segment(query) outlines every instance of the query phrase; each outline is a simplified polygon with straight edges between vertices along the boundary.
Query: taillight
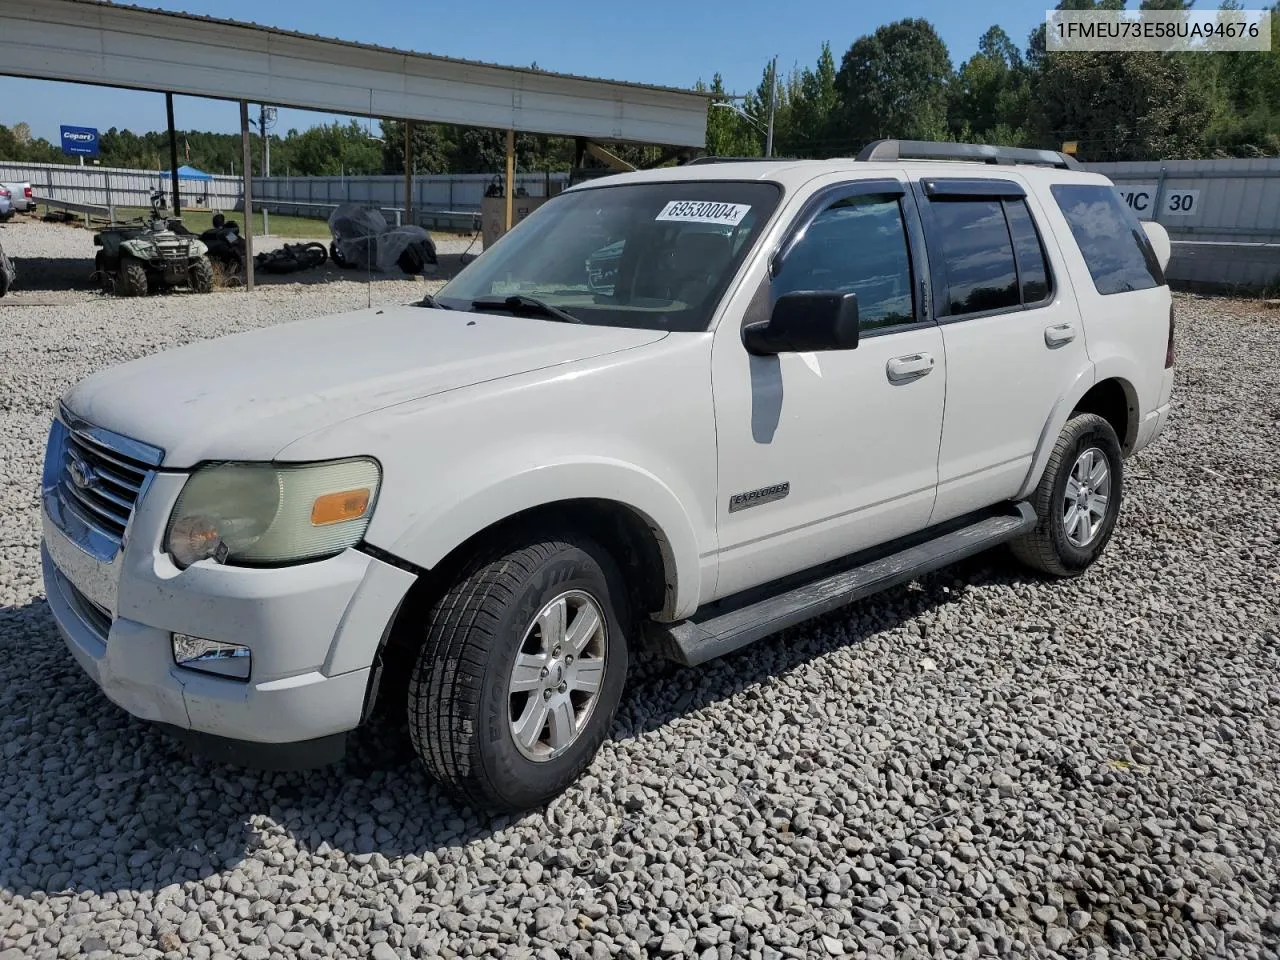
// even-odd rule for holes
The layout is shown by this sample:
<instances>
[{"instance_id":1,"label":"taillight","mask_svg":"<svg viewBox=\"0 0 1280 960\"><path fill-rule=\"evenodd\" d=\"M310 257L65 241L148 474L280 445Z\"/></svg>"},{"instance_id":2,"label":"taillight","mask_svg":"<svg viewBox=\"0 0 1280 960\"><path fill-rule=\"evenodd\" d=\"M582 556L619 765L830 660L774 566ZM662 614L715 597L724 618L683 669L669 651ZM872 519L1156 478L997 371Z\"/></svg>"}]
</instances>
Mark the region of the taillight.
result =
<instances>
[{"instance_id":1,"label":"taillight","mask_svg":"<svg viewBox=\"0 0 1280 960\"><path fill-rule=\"evenodd\" d=\"M33 194L32 192L32 188L29 184L24 187L24 195L26 199L31 199Z\"/></svg>"},{"instance_id":2,"label":"taillight","mask_svg":"<svg viewBox=\"0 0 1280 960\"><path fill-rule=\"evenodd\" d=\"M1175 346L1174 339L1175 329L1174 306L1170 304L1168 337L1164 367L1167 369L1172 368L1175 362Z\"/></svg>"}]
</instances>

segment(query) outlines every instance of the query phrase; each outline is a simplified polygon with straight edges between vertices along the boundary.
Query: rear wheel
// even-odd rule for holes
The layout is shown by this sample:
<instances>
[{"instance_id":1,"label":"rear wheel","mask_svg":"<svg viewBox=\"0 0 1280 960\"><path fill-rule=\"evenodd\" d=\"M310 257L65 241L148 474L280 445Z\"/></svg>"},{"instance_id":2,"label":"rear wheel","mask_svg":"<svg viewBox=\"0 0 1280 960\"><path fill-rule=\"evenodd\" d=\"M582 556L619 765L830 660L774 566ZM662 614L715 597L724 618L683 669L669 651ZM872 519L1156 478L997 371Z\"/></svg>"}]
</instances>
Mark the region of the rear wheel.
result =
<instances>
[{"instance_id":1,"label":"rear wheel","mask_svg":"<svg viewBox=\"0 0 1280 960\"><path fill-rule=\"evenodd\" d=\"M189 266L189 280L192 290L198 293L208 293L213 290L214 282L214 274L211 262L207 257L202 257L192 261Z\"/></svg>"},{"instance_id":2,"label":"rear wheel","mask_svg":"<svg viewBox=\"0 0 1280 960\"><path fill-rule=\"evenodd\" d=\"M115 281L115 290L117 294L124 296L145 296L148 291L148 283L146 269L142 262L131 256L126 255L121 257L120 268Z\"/></svg>"},{"instance_id":3,"label":"rear wheel","mask_svg":"<svg viewBox=\"0 0 1280 960\"><path fill-rule=\"evenodd\" d=\"M607 734L619 703L627 669L625 593L615 564L604 550L586 539L551 537L520 540L489 552L469 568L429 613L425 639L410 677L408 703L410 735L416 751L430 773L468 801L493 810L521 810L544 804L568 787L587 766Z\"/></svg>"},{"instance_id":4,"label":"rear wheel","mask_svg":"<svg viewBox=\"0 0 1280 960\"><path fill-rule=\"evenodd\" d=\"M1114 529L1123 492L1123 454L1114 430L1108 421L1096 414L1076 414L1069 419L1053 450L1032 502L1040 521L1034 531L1010 543L1015 557L1034 569L1057 577L1079 576L1100 556Z\"/></svg>"}]
</instances>

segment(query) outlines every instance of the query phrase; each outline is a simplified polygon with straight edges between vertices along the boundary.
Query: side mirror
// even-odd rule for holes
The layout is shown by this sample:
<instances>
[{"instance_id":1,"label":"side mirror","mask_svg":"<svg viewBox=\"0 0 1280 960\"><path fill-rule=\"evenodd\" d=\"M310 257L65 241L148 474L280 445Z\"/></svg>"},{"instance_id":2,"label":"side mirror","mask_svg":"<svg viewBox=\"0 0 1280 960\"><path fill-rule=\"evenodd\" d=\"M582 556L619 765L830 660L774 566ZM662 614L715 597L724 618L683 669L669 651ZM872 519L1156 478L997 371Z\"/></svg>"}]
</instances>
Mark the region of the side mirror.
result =
<instances>
[{"instance_id":1,"label":"side mirror","mask_svg":"<svg viewBox=\"0 0 1280 960\"><path fill-rule=\"evenodd\" d=\"M748 324L743 330L743 341L749 353L759 355L774 355L786 352L803 352L851 349L858 345L858 310L856 294L801 291L783 295L776 301L769 321Z\"/></svg>"},{"instance_id":2,"label":"side mirror","mask_svg":"<svg viewBox=\"0 0 1280 960\"><path fill-rule=\"evenodd\" d=\"M1162 271L1166 270L1171 254L1171 242L1166 228L1160 223L1153 221L1141 221L1142 226L1151 244Z\"/></svg>"}]
</instances>

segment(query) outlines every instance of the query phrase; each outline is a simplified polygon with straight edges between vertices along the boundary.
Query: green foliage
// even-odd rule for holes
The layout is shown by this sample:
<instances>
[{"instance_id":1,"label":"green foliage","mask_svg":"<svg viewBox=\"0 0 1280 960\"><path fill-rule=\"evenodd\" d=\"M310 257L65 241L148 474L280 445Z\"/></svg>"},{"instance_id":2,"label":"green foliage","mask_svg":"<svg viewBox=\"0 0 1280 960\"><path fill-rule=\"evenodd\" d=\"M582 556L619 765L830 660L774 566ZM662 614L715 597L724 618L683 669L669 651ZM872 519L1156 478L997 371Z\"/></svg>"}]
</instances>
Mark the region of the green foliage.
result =
<instances>
[{"instance_id":1,"label":"green foliage","mask_svg":"<svg viewBox=\"0 0 1280 960\"><path fill-rule=\"evenodd\" d=\"M933 140L945 138L947 130L948 85L952 82L952 67L947 49L928 20L904 19L881 27L854 42L844 56L834 82L843 104L832 132L834 139L853 145L884 137Z\"/></svg>"},{"instance_id":2,"label":"green foliage","mask_svg":"<svg viewBox=\"0 0 1280 960\"><path fill-rule=\"evenodd\" d=\"M837 70L829 43L824 43L814 69L806 68L801 72L792 92L790 101L791 113L789 135L786 144L793 155L819 157L827 155L830 120L841 113L841 99L836 83Z\"/></svg>"}]
</instances>

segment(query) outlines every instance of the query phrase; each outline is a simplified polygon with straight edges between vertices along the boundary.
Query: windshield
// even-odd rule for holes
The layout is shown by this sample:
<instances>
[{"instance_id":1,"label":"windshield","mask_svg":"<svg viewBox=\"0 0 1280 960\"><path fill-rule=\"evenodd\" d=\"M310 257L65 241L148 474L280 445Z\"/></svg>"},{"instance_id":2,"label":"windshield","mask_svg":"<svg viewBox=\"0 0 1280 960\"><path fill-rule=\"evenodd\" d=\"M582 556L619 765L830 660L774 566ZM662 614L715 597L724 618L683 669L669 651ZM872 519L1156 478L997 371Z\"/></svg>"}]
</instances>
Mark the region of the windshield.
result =
<instances>
[{"instance_id":1,"label":"windshield","mask_svg":"<svg viewBox=\"0 0 1280 960\"><path fill-rule=\"evenodd\" d=\"M679 331L705 331L721 295L779 201L780 187L762 182L700 181L606 186L570 191L547 202L451 281L433 298L437 305L458 310L481 309L505 309L495 301L507 301L511 313L547 318L550 312L529 309L529 298L587 324Z\"/></svg>"}]
</instances>

